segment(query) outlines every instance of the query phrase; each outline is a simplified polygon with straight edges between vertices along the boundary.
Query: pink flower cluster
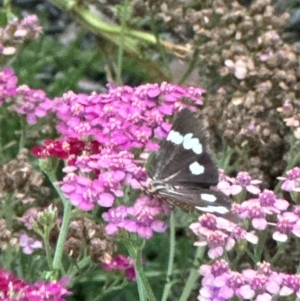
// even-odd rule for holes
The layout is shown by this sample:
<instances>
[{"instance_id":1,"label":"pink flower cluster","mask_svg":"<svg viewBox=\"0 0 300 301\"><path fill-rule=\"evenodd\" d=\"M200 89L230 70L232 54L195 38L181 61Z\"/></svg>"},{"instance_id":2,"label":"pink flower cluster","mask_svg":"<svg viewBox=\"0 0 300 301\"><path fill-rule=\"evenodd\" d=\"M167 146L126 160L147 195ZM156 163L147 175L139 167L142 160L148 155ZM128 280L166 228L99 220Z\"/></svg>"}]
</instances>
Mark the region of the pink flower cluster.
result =
<instances>
[{"instance_id":1,"label":"pink flower cluster","mask_svg":"<svg viewBox=\"0 0 300 301\"><path fill-rule=\"evenodd\" d=\"M220 180L218 184L218 189L222 191L224 194L229 195L236 195L245 190L253 194L258 194L260 191L259 187L256 186L262 182L259 180L252 180L251 176L246 172L239 172L236 177L237 178L232 178L225 175L224 171L220 170Z\"/></svg>"},{"instance_id":2,"label":"pink flower cluster","mask_svg":"<svg viewBox=\"0 0 300 301\"><path fill-rule=\"evenodd\" d=\"M47 97L44 91L40 90L30 89L28 86L24 85L17 87L18 80L14 73L12 69L6 68L0 72L0 105L2 105L4 101L9 104L9 109L18 113L18 114L25 115L27 120L28 124L32 125L37 123L37 119L46 116L52 110L54 103L49 99Z\"/></svg>"},{"instance_id":3,"label":"pink flower cluster","mask_svg":"<svg viewBox=\"0 0 300 301\"><path fill-rule=\"evenodd\" d=\"M69 92L53 100L48 99L43 91L30 89L26 86L16 87L16 80L11 70L4 70L0 75L0 92L0 99L10 102L10 108L20 114L25 115L29 124L35 124L38 119L52 113L57 117L57 130L60 135L59 139L46 141L44 145L33 149L33 153L42 158L52 156L66 160L67 166L63 169L66 175L60 183L63 192L73 205L85 211L92 210L96 204L109 208L114 206L115 200L124 196L124 186L130 186L134 189L139 189L146 185L147 175L144 165L145 161L140 154L158 150L159 146L156 140L165 138L171 126L169 122L164 120L166 116L171 116L188 105L193 111L195 105L201 105L204 89L191 87L185 88L167 83L157 84L147 84L134 88L127 86L119 87L109 86L106 93L88 95ZM152 220L159 215L152 207L142 209L149 212L149 218L145 219L146 213L139 212L139 201L135 206L126 208L125 220L131 221L117 227L130 229L144 237L150 237L153 231L162 231L166 228L162 222ZM191 100L191 105L182 104L180 100L185 97ZM113 208L106 217L109 224L115 224L108 216L114 215ZM149 228L145 229L146 224Z\"/></svg>"},{"instance_id":4,"label":"pink flower cluster","mask_svg":"<svg viewBox=\"0 0 300 301\"><path fill-rule=\"evenodd\" d=\"M4 301L62 301L66 300L64 296L72 294L64 287L67 285L67 281L63 279L57 282L52 282L48 283L40 281L33 284L30 284L21 279L17 278L16 276L9 272L3 269L0 269L0 289L1 295L0 299Z\"/></svg>"},{"instance_id":5,"label":"pink flower cluster","mask_svg":"<svg viewBox=\"0 0 300 301\"><path fill-rule=\"evenodd\" d=\"M9 109L18 113L18 114L25 115L28 124L33 125L37 123L37 119L44 117L50 112L53 106L53 102L49 99L47 97L45 92L41 90L30 89L27 85L24 85L17 87L16 92L13 103Z\"/></svg>"},{"instance_id":6,"label":"pink flower cluster","mask_svg":"<svg viewBox=\"0 0 300 301\"><path fill-rule=\"evenodd\" d=\"M278 241L281 242L285 242L288 240L289 236L293 234L298 237L300 237L300 206L296 206L293 210L292 212L284 212L278 215L277 216L277 222L275 225L276 229L274 233L273 234L273 239Z\"/></svg>"},{"instance_id":7,"label":"pink flower cluster","mask_svg":"<svg viewBox=\"0 0 300 301\"><path fill-rule=\"evenodd\" d=\"M130 281L135 281L136 279L136 275L134 267L133 260L129 257L127 257L123 255L117 255L116 257L112 258L111 259L109 262L102 263L102 266L104 270L109 271L119 270L120 271L124 271L127 279Z\"/></svg>"},{"instance_id":8,"label":"pink flower cluster","mask_svg":"<svg viewBox=\"0 0 300 301\"><path fill-rule=\"evenodd\" d=\"M237 225L223 218L208 213L200 216L198 222L190 225L190 228L201 240L195 243L196 246L203 246L207 245L209 249L208 254L209 258L215 259L222 256L225 251L230 251L235 245L237 241L246 240L254 244L258 243L258 238L252 233L246 231Z\"/></svg>"},{"instance_id":9,"label":"pink flower cluster","mask_svg":"<svg viewBox=\"0 0 300 301\"><path fill-rule=\"evenodd\" d=\"M3 102L9 98L15 95L16 93L18 79L15 75L12 69L8 68L7 68L0 72L0 104L1 106Z\"/></svg>"},{"instance_id":10,"label":"pink flower cluster","mask_svg":"<svg viewBox=\"0 0 300 301\"><path fill-rule=\"evenodd\" d=\"M273 296L285 297L294 295L294 301L296 296L300 297L300 275L290 275L273 271L270 264L265 262L258 264L257 270L249 269L244 270L240 273L231 270L228 263L224 260L219 260L210 265L202 265L200 269L200 273L203 277L202 284L198 298L199 301L220 301L229 300L234 297L235 297L241 300L269 301L274 300Z\"/></svg>"},{"instance_id":11,"label":"pink flower cluster","mask_svg":"<svg viewBox=\"0 0 300 301\"><path fill-rule=\"evenodd\" d=\"M249 218L251 221L254 228L260 230L264 230L267 226L268 222L267 221L267 215L273 215L273 214L277 215L285 210L289 207L289 203L283 199L277 198L273 191L265 190L261 193L260 193L258 198L248 199L250 200L245 201L241 204L233 204L232 210L237 213L240 218Z\"/></svg>"},{"instance_id":12,"label":"pink flower cluster","mask_svg":"<svg viewBox=\"0 0 300 301\"><path fill-rule=\"evenodd\" d=\"M35 250L36 249L41 249L43 246L42 242L29 236L26 234L22 234L20 237L19 241L20 247L22 247L24 255L25 254L32 254Z\"/></svg>"},{"instance_id":13,"label":"pink flower cluster","mask_svg":"<svg viewBox=\"0 0 300 301\"><path fill-rule=\"evenodd\" d=\"M166 213L170 210L168 205L156 199L152 198L151 199L147 196L142 196L137 199L135 203L132 207L122 206L110 209L109 211L103 214L103 219L109 223L106 227L106 232L109 234L113 234L117 233L121 229L125 229L132 233L137 233L141 237L147 239L151 238L154 232L163 232L167 229L165 223L155 218L159 217L159 216Z\"/></svg>"},{"instance_id":14,"label":"pink flower cluster","mask_svg":"<svg viewBox=\"0 0 300 301\"><path fill-rule=\"evenodd\" d=\"M283 180L284 181L280 189L291 192L292 191L300 192L300 169L299 167L295 167L286 172L286 177L278 177L279 180Z\"/></svg>"},{"instance_id":15,"label":"pink flower cluster","mask_svg":"<svg viewBox=\"0 0 300 301\"><path fill-rule=\"evenodd\" d=\"M202 104L201 96L204 89L196 88L185 88L165 83L159 84L148 84L133 88L128 86L120 87L110 87L107 93L87 95L68 92L61 97L55 99L52 111L58 118L57 130L61 133L62 142L71 140L84 142L95 141L99 144L99 148L87 151L87 147L83 147L84 152L68 158L68 165L64 170L66 175L61 183L62 189L65 194L70 200L72 204L83 210L92 210L96 204L105 207L113 206L115 199L123 196L122 185L130 185L133 189L141 188L147 179L147 175L144 166L144 161L133 155L133 150L138 148L142 150L152 151L158 149L158 144L150 139L154 137L160 139L164 138L172 125L164 121L165 114L170 115L180 110L183 106L180 102L181 97L188 97L198 104Z\"/></svg>"}]
</instances>

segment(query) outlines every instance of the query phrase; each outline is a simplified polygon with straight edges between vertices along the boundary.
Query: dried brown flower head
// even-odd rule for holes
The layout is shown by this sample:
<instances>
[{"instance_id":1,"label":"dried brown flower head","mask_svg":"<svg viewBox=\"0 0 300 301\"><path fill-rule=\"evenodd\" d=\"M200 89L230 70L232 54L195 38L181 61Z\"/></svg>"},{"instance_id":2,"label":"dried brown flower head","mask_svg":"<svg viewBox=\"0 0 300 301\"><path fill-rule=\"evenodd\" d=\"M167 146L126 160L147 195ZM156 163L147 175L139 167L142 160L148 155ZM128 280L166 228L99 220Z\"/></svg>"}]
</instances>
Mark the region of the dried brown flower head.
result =
<instances>
[{"instance_id":1,"label":"dried brown flower head","mask_svg":"<svg viewBox=\"0 0 300 301\"><path fill-rule=\"evenodd\" d=\"M27 149L22 149L15 159L12 160L0 167L0 191L10 193L14 192L16 196L24 202L33 200L32 196L33 197L49 195L49 191L46 187L42 186L44 179L43 175L41 173L34 171L28 157L29 153Z\"/></svg>"},{"instance_id":2,"label":"dried brown flower head","mask_svg":"<svg viewBox=\"0 0 300 301\"><path fill-rule=\"evenodd\" d=\"M93 221L85 218L78 218L70 222L68 233L68 237L65 244L64 251L72 257L76 258L82 255L83 250L87 247L89 250L90 255L93 261L98 263L103 262L110 258L116 249L116 243L113 237L106 234L104 224L97 224Z\"/></svg>"}]
</instances>

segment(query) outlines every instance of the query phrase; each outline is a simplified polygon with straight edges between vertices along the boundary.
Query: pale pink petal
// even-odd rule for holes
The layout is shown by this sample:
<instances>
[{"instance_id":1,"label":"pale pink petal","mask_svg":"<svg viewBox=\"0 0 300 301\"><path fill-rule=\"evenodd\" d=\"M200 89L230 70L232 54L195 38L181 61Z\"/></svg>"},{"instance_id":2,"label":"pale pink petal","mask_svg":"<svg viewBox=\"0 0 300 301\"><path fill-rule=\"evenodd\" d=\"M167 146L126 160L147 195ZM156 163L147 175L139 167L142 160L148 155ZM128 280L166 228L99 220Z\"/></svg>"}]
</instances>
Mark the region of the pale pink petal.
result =
<instances>
[{"instance_id":1,"label":"pale pink petal","mask_svg":"<svg viewBox=\"0 0 300 301\"><path fill-rule=\"evenodd\" d=\"M253 218L252 223L252 224L255 229L262 230L266 229L267 225L267 222L265 218Z\"/></svg>"},{"instance_id":2,"label":"pale pink petal","mask_svg":"<svg viewBox=\"0 0 300 301\"><path fill-rule=\"evenodd\" d=\"M273 237L274 240L278 241L283 242L287 241L288 237L286 234L281 233L277 231L275 232L274 232L272 237Z\"/></svg>"},{"instance_id":3,"label":"pale pink petal","mask_svg":"<svg viewBox=\"0 0 300 301\"><path fill-rule=\"evenodd\" d=\"M255 295L255 291L249 286L251 285L244 285L239 289L239 293L243 296L242 297L246 299L252 299Z\"/></svg>"},{"instance_id":4,"label":"pale pink petal","mask_svg":"<svg viewBox=\"0 0 300 301\"><path fill-rule=\"evenodd\" d=\"M113 204L114 200L114 196L112 194L108 193L101 193L99 197L99 200L97 202L100 206L107 207L111 207Z\"/></svg>"},{"instance_id":5,"label":"pale pink petal","mask_svg":"<svg viewBox=\"0 0 300 301\"><path fill-rule=\"evenodd\" d=\"M286 286L283 286L280 291L279 294L281 296L288 296L294 293L294 290L293 289Z\"/></svg>"},{"instance_id":6,"label":"pale pink petal","mask_svg":"<svg viewBox=\"0 0 300 301\"><path fill-rule=\"evenodd\" d=\"M235 185L234 183L231 187L231 193L232 195L236 195L240 193L242 191L242 187L239 185Z\"/></svg>"},{"instance_id":7,"label":"pale pink petal","mask_svg":"<svg viewBox=\"0 0 300 301\"><path fill-rule=\"evenodd\" d=\"M257 244L258 242L258 238L255 234L251 233L247 233L245 239L253 244Z\"/></svg>"},{"instance_id":8,"label":"pale pink petal","mask_svg":"<svg viewBox=\"0 0 300 301\"><path fill-rule=\"evenodd\" d=\"M250 185L246 186L247 191L248 191L253 194L257 194L260 193L260 189L257 187L253 185Z\"/></svg>"}]
</instances>

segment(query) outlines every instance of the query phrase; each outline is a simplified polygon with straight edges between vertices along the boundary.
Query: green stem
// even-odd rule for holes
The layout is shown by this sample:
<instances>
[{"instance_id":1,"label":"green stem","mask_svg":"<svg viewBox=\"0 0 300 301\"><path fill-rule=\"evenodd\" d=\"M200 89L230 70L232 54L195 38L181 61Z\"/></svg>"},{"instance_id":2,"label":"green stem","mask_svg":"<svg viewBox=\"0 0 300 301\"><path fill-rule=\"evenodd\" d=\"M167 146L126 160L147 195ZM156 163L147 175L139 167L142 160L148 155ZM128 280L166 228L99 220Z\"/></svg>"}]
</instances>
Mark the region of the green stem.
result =
<instances>
[{"instance_id":1,"label":"green stem","mask_svg":"<svg viewBox=\"0 0 300 301\"><path fill-rule=\"evenodd\" d=\"M61 263L63 252L63 250L65 243L67 235L69 223L71 218L72 211L71 210L71 203L67 200L66 200L64 196L61 196L63 201L64 210L62 222L57 243L53 261L53 269L61 269ZM56 187L56 190L58 190L61 192L58 194L62 194L59 187ZM54 187L56 186L58 185L54 185Z\"/></svg>"},{"instance_id":2,"label":"green stem","mask_svg":"<svg viewBox=\"0 0 300 301\"><path fill-rule=\"evenodd\" d=\"M277 260L283 253L287 244L285 243L278 243L277 246L277 250L275 254L269 261L269 263L273 265L275 263L276 263Z\"/></svg>"},{"instance_id":3,"label":"green stem","mask_svg":"<svg viewBox=\"0 0 300 301\"><path fill-rule=\"evenodd\" d=\"M199 59L199 49L196 49L194 53L190 62L189 63L188 67L185 72L181 77L181 78L178 83L179 84L184 84L184 83L188 78L193 71L194 71L196 67L195 67Z\"/></svg>"},{"instance_id":4,"label":"green stem","mask_svg":"<svg viewBox=\"0 0 300 301\"><path fill-rule=\"evenodd\" d=\"M199 277L199 275L198 268L192 268L191 270L188 278L179 301L185 301L189 298L191 293L195 286L196 282ZM197 251L196 252L195 257L193 262L193 266L197 266L199 263L199 259L203 258L204 252L206 248L207 247L198 247Z\"/></svg>"},{"instance_id":5,"label":"green stem","mask_svg":"<svg viewBox=\"0 0 300 301\"><path fill-rule=\"evenodd\" d=\"M267 234L266 236L266 231L262 232L260 232L258 233L259 237L259 243L255 246L254 251L254 256L255 264L261 261L262 259L262 255L265 249Z\"/></svg>"},{"instance_id":6,"label":"green stem","mask_svg":"<svg viewBox=\"0 0 300 301\"><path fill-rule=\"evenodd\" d=\"M10 9L11 7L11 0L4 0L3 3L4 10L5 9Z\"/></svg>"},{"instance_id":7,"label":"green stem","mask_svg":"<svg viewBox=\"0 0 300 301\"><path fill-rule=\"evenodd\" d=\"M166 301L169 294L169 292L173 284L174 283L170 281L170 279L173 274L173 267L175 251L175 224L174 213L172 210L170 217L170 239L169 254L168 267L167 271L166 284L164 288L163 295L161 300L164 301Z\"/></svg>"},{"instance_id":8,"label":"green stem","mask_svg":"<svg viewBox=\"0 0 300 301\"><path fill-rule=\"evenodd\" d=\"M125 0L125 2L123 6L122 5L121 22L120 41L120 43L118 48L118 52L117 71L117 77L116 77L118 86L119 85L122 85L122 70L124 53L125 41L126 29L125 29L127 17L127 10L129 6L128 0Z\"/></svg>"},{"instance_id":9,"label":"green stem","mask_svg":"<svg viewBox=\"0 0 300 301\"><path fill-rule=\"evenodd\" d=\"M57 180L55 172L56 168L55 169L52 163L54 162L49 159L45 159L39 161L41 169L46 173L53 186L57 192L63 204L64 209L61 228L60 227L59 235L54 255L53 263L52 265L54 270L58 270L63 271L63 267L61 263L62 258L63 254L63 250L68 232L68 228L72 213L72 207L70 202L66 198L62 192L59 185L56 184Z\"/></svg>"},{"instance_id":10,"label":"green stem","mask_svg":"<svg viewBox=\"0 0 300 301\"><path fill-rule=\"evenodd\" d=\"M146 276L145 275L142 264L142 250L144 246L145 243L139 244L135 242L131 241L128 237L124 239L124 242L128 250L130 256L134 261L135 270L136 274L138 289L140 301L145 301L147 300L152 301L156 301L156 299L154 295L151 287Z\"/></svg>"},{"instance_id":11,"label":"green stem","mask_svg":"<svg viewBox=\"0 0 300 301\"><path fill-rule=\"evenodd\" d=\"M21 133L19 141L19 151L20 151L24 148L26 139L27 127L27 123L26 123L24 118L20 118L21 131L20 131Z\"/></svg>"}]
</instances>

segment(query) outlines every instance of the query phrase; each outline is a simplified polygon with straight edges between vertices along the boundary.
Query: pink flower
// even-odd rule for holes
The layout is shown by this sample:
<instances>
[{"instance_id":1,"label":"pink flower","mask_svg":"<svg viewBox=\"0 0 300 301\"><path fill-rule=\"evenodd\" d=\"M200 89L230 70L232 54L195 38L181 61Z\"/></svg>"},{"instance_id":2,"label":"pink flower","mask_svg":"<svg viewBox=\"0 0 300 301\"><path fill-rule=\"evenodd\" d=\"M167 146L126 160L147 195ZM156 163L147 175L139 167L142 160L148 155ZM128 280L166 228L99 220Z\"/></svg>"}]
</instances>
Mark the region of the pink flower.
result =
<instances>
[{"instance_id":1,"label":"pink flower","mask_svg":"<svg viewBox=\"0 0 300 301\"><path fill-rule=\"evenodd\" d=\"M256 185L260 184L262 182L259 180L252 180L250 175L246 172L239 172L236 178L233 178L227 177L223 172L220 176L220 180L218 184L218 189L227 195L231 195L229 194L236 195L238 194L244 189L253 194L257 194L261 191L260 190Z\"/></svg>"},{"instance_id":2,"label":"pink flower","mask_svg":"<svg viewBox=\"0 0 300 301\"><path fill-rule=\"evenodd\" d=\"M251 243L256 244L258 240L256 236L251 233L248 233L243 229L237 225L223 218L215 216L211 214L205 214L200 216L198 222L190 225L190 229L199 237L199 241L193 244L197 246L202 246L207 245L209 249L208 254L209 258L215 259L223 255L225 251L231 250L235 245L236 241L244 240L245 239Z\"/></svg>"},{"instance_id":3,"label":"pink flower","mask_svg":"<svg viewBox=\"0 0 300 301\"><path fill-rule=\"evenodd\" d=\"M38 240L33 239L35 238L30 237L26 234L22 234L20 237L19 243L20 245L23 249L23 253L26 254L32 254L35 250L36 249L41 249L43 246L42 242Z\"/></svg>"},{"instance_id":4,"label":"pink flower","mask_svg":"<svg viewBox=\"0 0 300 301\"><path fill-rule=\"evenodd\" d=\"M25 227L29 230L32 230L34 224L36 220L38 215L38 211L39 209L35 207L28 209L23 215L22 217L18 218L19 221L23 223Z\"/></svg>"},{"instance_id":5,"label":"pink flower","mask_svg":"<svg viewBox=\"0 0 300 301\"><path fill-rule=\"evenodd\" d=\"M278 214L282 211L284 211L288 208L289 204L286 200L282 199L277 199L273 191L265 190L261 193L260 193L258 198L249 199L241 204L233 204L233 211L237 214L242 218L248 218L251 220L253 227L260 230L264 230L267 226L268 222L267 221L267 215Z\"/></svg>"},{"instance_id":6,"label":"pink flower","mask_svg":"<svg viewBox=\"0 0 300 301\"><path fill-rule=\"evenodd\" d=\"M112 208L107 212L103 213L102 217L108 224L106 227L106 232L110 235L112 235L118 232L120 228L125 228L126 219L128 216L128 208L125 206L119 206L116 208Z\"/></svg>"},{"instance_id":7,"label":"pink flower","mask_svg":"<svg viewBox=\"0 0 300 301\"><path fill-rule=\"evenodd\" d=\"M125 271L125 274L128 280L131 281L135 281L136 279L136 275L134 267L133 261L130 257L126 257L126 256L120 254L113 258L108 262L102 263L102 266L104 270L111 271L116 270Z\"/></svg>"},{"instance_id":8,"label":"pink flower","mask_svg":"<svg viewBox=\"0 0 300 301\"><path fill-rule=\"evenodd\" d=\"M63 296L72 294L65 287L68 283L68 279L61 279L60 281L47 283L42 281L37 282L33 284L30 284L12 274L4 269L0 269L0 282L1 300L10 301L28 301L26 300L35 301L64 301L66 300Z\"/></svg>"},{"instance_id":9,"label":"pink flower","mask_svg":"<svg viewBox=\"0 0 300 301\"><path fill-rule=\"evenodd\" d=\"M88 95L69 92L60 97L50 101L39 91L23 87L18 87L19 98L15 105L16 110L21 114L25 114L29 123L33 123L50 111L55 114L58 120L57 129L61 136L59 140L47 141L44 146L34 148L33 153L40 157L56 156L67 161L68 165L64 169L66 175L60 183L63 192L73 205L85 211L92 210L97 204L103 207L112 207L116 199L123 196L123 187L129 185L134 189L141 189L147 177L144 165L145 161L135 155L137 148L140 153L159 149L159 144L153 138L165 139L171 125L165 120L165 115L172 115L186 106L179 102L184 96L193 100L195 104L202 104L203 89L195 87L186 88L166 83L159 84L146 84L135 88L127 86L117 87L109 85L106 93ZM137 231L149 231L143 235L148 237L150 228L162 231L163 225L158 221L152 223L152 227L143 229L139 226Z\"/></svg>"},{"instance_id":10,"label":"pink flower","mask_svg":"<svg viewBox=\"0 0 300 301\"><path fill-rule=\"evenodd\" d=\"M158 219L160 215L164 214L168 211L168 207L163 203L155 199L151 199L147 196L143 196L138 199L132 207L120 206L116 208L112 208L107 212L103 214L103 218L109 224L105 227L108 234L113 234L118 233L119 229L123 228L132 233L137 233L141 237L147 239L151 238L153 236L153 232L163 232L166 230L166 226L164 222Z\"/></svg>"},{"instance_id":11,"label":"pink flower","mask_svg":"<svg viewBox=\"0 0 300 301\"><path fill-rule=\"evenodd\" d=\"M273 239L278 241L283 242L287 241L289 235L292 234L297 235L295 236L300 237L300 220L299 216L292 212L285 212L282 214L277 216L276 230L273 234Z\"/></svg>"},{"instance_id":12,"label":"pink flower","mask_svg":"<svg viewBox=\"0 0 300 301\"><path fill-rule=\"evenodd\" d=\"M250 175L246 172L239 172L234 182L231 187L231 194L235 195L240 193L243 189L245 189L249 192L253 194L258 194L260 191L259 187L254 186L259 184L262 182L259 180L252 180Z\"/></svg>"},{"instance_id":13,"label":"pink flower","mask_svg":"<svg viewBox=\"0 0 300 301\"><path fill-rule=\"evenodd\" d=\"M11 106L10 109L15 111L20 114L25 115L27 120L28 124L32 125L37 123L37 119L45 116L51 111L53 106L53 102L49 99L47 97L44 91L31 89L28 86L24 85L18 87L16 91L16 96L15 100Z\"/></svg>"},{"instance_id":14,"label":"pink flower","mask_svg":"<svg viewBox=\"0 0 300 301\"><path fill-rule=\"evenodd\" d=\"M199 293L198 300L204 301L215 300L220 301L236 299L241 300L248 300L250 299L262 301L267 300L273 300L273 296L286 294L287 295L299 291L299 280L296 285L292 286L292 282L286 274L277 273L272 270L270 264L266 263L258 263L258 267L257 270L249 269L244 270L240 273L230 270L228 263L224 260L218 260L210 265L202 265L200 268L200 273L203 277L202 286Z\"/></svg>"},{"instance_id":15,"label":"pink flower","mask_svg":"<svg viewBox=\"0 0 300 301\"><path fill-rule=\"evenodd\" d=\"M14 73L12 69L8 68L6 68L0 72L0 105L2 105L3 101L7 98L14 96L16 92L18 79L17 78Z\"/></svg>"},{"instance_id":16,"label":"pink flower","mask_svg":"<svg viewBox=\"0 0 300 301\"><path fill-rule=\"evenodd\" d=\"M287 170L286 177L278 177L279 180L284 180L283 185L282 183L281 189L285 190L286 191L300 191L300 168L298 167L296 167L292 169L288 171Z\"/></svg>"}]
</instances>

